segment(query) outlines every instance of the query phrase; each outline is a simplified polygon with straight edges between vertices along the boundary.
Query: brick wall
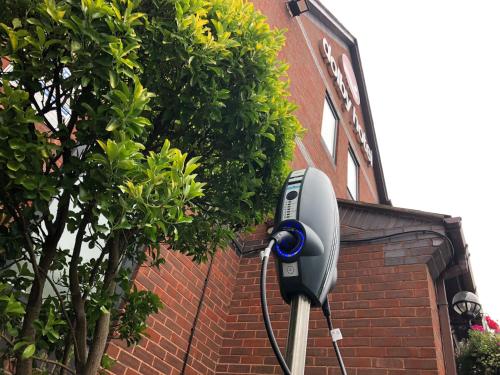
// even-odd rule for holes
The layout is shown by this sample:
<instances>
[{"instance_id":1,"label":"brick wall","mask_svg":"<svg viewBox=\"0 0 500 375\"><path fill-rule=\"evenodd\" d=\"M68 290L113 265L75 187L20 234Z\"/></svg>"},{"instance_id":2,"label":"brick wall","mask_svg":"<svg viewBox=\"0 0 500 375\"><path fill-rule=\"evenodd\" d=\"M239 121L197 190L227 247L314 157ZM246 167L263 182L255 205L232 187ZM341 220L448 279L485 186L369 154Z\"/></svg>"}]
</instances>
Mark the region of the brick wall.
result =
<instances>
[{"instance_id":1,"label":"brick wall","mask_svg":"<svg viewBox=\"0 0 500 375\"><path fill-rule=\"evenodd\" d=\"M179 374L182 367L189 340L209 266L209 264L197 265L189 258L178 253L165 250L166 262L160 269L143 267L138 270L135 282L139 289L150 289L159 295L164 305L163 309L157 314L152 315L147 322L149 326L147 333L149 337L143 339L139 345L127 348L123 342L115 340L109 344L107 354L117 361L110 374L123 375L160 375ZM229 248L226 252L218 251L214 259L192 342L185 374L214 374L218 358L218 352L223 339L228 311L240 258Z\"/></svg>"},{"instance_id":2,"label":"brick wall","mask_svg":"<svg viewBox=\"0 0 500 375\"><path fill-rule=\"evenodd\" d=\"M340 345L350 375L378 374L441 375L445 373L440 328L433 277L429 271L428 259L433 259L432 251L439 252L442 246L429 238L419 239L410 233L403 238L387 239L386 243L345 246L341 248L337 286L330 298L335 327L341 327L344 337ZM244 239L242 250L251 254L240 259L234 251L218 252L213 264L195 333L185 374L281 374L265 332L261 311L259 293L260 259L256 254L266 243L266 226L262 225ZM149 336L137 346L128 349L120 342L110 342L108 353L117 360L112 374L180 374L189 339L209 265L196 266L189 258L173 252L167 252L166 263L160 270L141 267L136 276L137 287L151 289L159 294L165 306L162 311L149 319ZM369 208L362 204L341 202L342 237L371 237L375 234L367 229L378 225L378 231L390 230L400 232L427 225L436 225L437 218L420 216L406 217L396 209ZM334 375L339 373L336 359L322 313L319 309L313 309L310 318L306 374ZM289 307L282 302L277 281L274 260L270 260L268 280L268 301L272 324L280 346L284 351L288 327ZM415 251L428 255L424 258L411 256ZM395 251L401 251L398 262L393 262ZM404 264L407 257L413 264Z\"/></svg>"},{"instance_id":3,"label":"brick wall","mask_svg":"<svg viewBox=\"0 0 500 375\"><path fill-rule=\"evenodd\" d=\"M342 248L339 264L339 282L330 298L335 327L341 328L344 338L340 345L349 374L360 375L419 375L444 374L441 346L433 283L425 265L384 266L383 244ZM267 338L260 311L259 288L260 258L247 258L242 260L229 313L217 374L281 374ZM311 311L306 368L305 374L333 375L339 373L336 358L331 344L323 315L318 308ZM273 327L280 346L284 350L286 339L289 307L282 303L276 277L274 262L270 262L268 289L269 306Z\"/></svg>"}]
</instances>

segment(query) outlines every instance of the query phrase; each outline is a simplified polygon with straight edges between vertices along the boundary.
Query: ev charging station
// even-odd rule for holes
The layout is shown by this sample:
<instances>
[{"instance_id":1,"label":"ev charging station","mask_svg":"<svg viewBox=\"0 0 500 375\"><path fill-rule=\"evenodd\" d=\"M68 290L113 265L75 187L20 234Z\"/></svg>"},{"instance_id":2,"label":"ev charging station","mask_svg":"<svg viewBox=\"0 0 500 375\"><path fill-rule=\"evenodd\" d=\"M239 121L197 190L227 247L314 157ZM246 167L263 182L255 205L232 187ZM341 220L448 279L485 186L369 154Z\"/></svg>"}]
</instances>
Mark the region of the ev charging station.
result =
<instances>
[{"instance_id":1,"label":"ev charging station","mask_svg":"<svg viewBox=\"0 0 500 375\"><path fill-rule=\"evenodd\" d=\"M338 208L335 194L329 178L321 171L315 168L309 168L292 172L284 184L276 212L274 229L268 247L262 252L261 299L265 325L271 344L282 369L285 374L304 375L310 307L322 307L328 324L334 347L342 373L346 372L336 341L341 338L340 331L333 329L330 317L330 309L328 303L328 294L335 285L337 277L337 265L339 253L339 235L340 230ZM271 250L275 253L281 294L285 302L291 305L286 357L285 361L276 342L272 329L267 308L266 287L267 264Z\"/></svg>"}]
</instances>

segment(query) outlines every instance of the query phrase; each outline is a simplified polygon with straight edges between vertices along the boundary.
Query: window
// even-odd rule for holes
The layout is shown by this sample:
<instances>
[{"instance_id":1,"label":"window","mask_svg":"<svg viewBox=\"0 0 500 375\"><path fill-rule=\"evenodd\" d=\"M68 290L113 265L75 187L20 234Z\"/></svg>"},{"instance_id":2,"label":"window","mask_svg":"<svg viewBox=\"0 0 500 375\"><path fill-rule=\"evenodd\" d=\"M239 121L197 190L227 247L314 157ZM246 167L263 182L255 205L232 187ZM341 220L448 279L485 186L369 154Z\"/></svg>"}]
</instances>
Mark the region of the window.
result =
<instances>
[{"instance_id":1,"label":"window","mask_svg":"<svg viewBox=\"0 0 500 375\"><path fill-rule=\"evenodd\" d=\"M354 154L353 149L349 148L348 156L347 169L347 188L350 195L353 200L358 200L359 198L358 193L359 195L359 185L358 181L359 173L359 164Z\"/></svg>"},{"instance_id":2,"label":"window","mask_svg":"<svg viewBox=\"0 0 500 375\"><path fill-rule=\"evenodd\" d=\"M324 101L323 114L322 120L321 135L324 142L327 147L329 152L332 156L334 161L335 161L337 138L338 117L327 94Z\"/></svg>"},{"instance_id":3,"label":"window","mask_svg":"<svg viewBox=\"0 0 500 375\"><path fill-rule=\"evenodd\" d=\"M40 80L40 84L43 89L40 91L35 93L34 98L38 106L42 108L50 102L51 102L53 107L56 103L55 96L51 89L52 85L52 80L45 82L44 80ZM61 107L62 122L67 123L71 116L71 111L70 104L72 95L62 98ZM44 114L46 119L55 129L59 128L60 124L58 124L57 111L54 109ZM0 75L14 71L13 70L13 66L10 62L6 67L0 70ZM62 78L66 79L72 75L70 71L66 66L62 71ZM18 87L18 81L12 81L10 82L13 87ZM37 109L33 103L32 108Z\"/></svg>"}]
</instances>

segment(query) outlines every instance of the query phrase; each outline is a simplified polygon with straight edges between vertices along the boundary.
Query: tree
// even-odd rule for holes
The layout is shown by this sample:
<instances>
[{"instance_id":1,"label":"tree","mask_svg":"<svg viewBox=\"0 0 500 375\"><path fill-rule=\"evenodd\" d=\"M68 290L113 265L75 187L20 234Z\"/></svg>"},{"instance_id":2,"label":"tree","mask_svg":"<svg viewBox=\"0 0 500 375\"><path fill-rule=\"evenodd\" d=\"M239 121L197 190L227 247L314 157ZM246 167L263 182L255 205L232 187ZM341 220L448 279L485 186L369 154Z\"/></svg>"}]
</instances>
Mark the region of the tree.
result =
<instances>
[{"instance_id":1,"label":"tree","mask_svg":"<svg viewBox=\"0 0 500 375\"><path fill-rule=\"evenodd\" d=\"M137 291L129 281L133 267L162 263L162 243L192 256L195 261L203 261L233 238L235 232L248 228L270 214L282 180L286 177L299 124L292 114L294 107L287 99L286 67L276 56L284 41L283 31L270 29L263 16L242 0L153 0L140 3L135 0L47 0L40 2L8 0L0 24L0 55L10 60L12 71L3 72L0 93L0 257L0 328L5 346L4 358L15 359L17 374L32 374L33 360L49 369L94 375L107 362L103 354L108 338L121 338L132 344L140 339L148 315L161 307L158 296L149 291Z\"/></svg>"}]
</instances>

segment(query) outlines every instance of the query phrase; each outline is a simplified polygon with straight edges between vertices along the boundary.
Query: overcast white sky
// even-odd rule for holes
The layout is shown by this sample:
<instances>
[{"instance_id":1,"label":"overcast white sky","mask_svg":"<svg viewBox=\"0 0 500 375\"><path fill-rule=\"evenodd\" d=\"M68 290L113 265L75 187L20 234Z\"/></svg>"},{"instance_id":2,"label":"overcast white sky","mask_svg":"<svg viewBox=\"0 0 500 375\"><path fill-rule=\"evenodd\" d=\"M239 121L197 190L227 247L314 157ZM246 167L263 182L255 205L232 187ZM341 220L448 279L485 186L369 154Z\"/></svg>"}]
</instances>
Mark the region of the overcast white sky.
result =
<instances>
[{"instance_id":1,"label":"overcast white sky","mask_svg":"<svg viewBox=\"0 0 500 375\"><path fill-rule=\"evenodd\" d=\"M500 254L497 237L500 233L500 146L500 123L498 111L500 107L500 2L493 0L464 1L438 0L403 1L391 0L321 0L358 40L389 196L395 206L411 208L462 217L465 236L469 247L475 280L484 311L496 320L500 320Z\"/></svg>"}]
</instances>

